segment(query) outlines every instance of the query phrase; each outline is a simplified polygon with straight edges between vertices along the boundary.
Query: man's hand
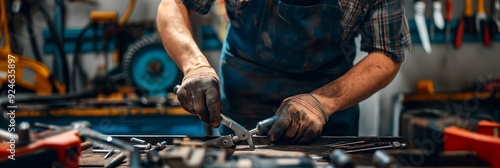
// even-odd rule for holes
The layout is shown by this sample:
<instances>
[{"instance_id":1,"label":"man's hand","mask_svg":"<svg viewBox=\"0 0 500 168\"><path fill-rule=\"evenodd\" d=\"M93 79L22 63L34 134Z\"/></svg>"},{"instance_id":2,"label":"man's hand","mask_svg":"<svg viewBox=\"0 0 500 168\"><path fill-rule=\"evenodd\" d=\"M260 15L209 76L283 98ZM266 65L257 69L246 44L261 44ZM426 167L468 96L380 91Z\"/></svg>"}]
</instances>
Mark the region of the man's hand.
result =
<instances>
[{"instance_id":1,"label":"man's hand","mask_svg":"<svg viewBox=\"0 0 500 168\"><path fill-rule=\"evenodd\" d=\"M271 129L268 134L271 141L277 141L284 133L284 136L294 142L302 143L311 141L316 139L322 132L322 128L329 118L327 114L317 99L310 94L300 94L288 98L283 101L276 114L279 115Z\"/></svg>"},{"instance_id":2,"label":"man's hand","mask_svg":"<svg viewBox=\"0 0 500 168\"><path fill-rule=\"evenodd\" d=\"M179 88L177 92L178 98L183 108L188 111L192 113L197 114L200 119L205 122L210 124L214 127L219 127L221 119L221 102L219 84L219 79L217 75L212 67L203 66L192 70L187 73L183 79L182 84Z\"/></svg>"}]
</instances>

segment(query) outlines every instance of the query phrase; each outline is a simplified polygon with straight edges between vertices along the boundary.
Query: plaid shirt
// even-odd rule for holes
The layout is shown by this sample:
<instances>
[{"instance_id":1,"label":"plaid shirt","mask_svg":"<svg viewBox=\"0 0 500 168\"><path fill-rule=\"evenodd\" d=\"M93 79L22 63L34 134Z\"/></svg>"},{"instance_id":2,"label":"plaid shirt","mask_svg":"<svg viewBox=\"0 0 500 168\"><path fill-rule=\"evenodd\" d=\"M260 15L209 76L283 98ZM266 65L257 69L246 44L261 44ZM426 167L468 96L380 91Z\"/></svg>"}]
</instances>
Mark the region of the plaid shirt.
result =
<instances>
[{"instance_id":1,"label":"plaid shirt","mask_svg":"<svg viewBox=\"0 0 500 168\"><path fill-rule=\"evenodd\" d=\"M404 0L339 0L341 7L340 22L343 30L342 37L344 41L352 41L360 33L362 37L361 46L361 50L368 52L378 51L383 53L397 62L401 62L405 59L407 52L405 50L411 51L411 40L407 20L405 14L405 7Z\"/></svg>"}]
</instances>

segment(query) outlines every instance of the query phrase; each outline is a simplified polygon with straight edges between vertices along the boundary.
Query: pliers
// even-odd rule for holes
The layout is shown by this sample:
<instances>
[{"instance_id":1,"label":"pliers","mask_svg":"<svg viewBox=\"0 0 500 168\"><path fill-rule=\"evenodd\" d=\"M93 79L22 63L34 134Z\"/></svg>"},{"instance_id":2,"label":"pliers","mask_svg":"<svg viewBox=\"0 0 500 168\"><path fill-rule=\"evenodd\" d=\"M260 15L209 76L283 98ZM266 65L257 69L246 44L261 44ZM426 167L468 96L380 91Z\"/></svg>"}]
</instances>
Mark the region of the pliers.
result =
<instances>
[{"instance_id":1,"label":"pliers","mask_svg":"<svg viewBox=\"0 0 500 168\"><path fill-rule=\"evenodd\" d=\"M235 146L235 142L242 141L242 140L247 142L251 149L255 149L255 145L253 143L252 135L256 134L258 133L257 129L253 129L249 131L242 126L238 123L226 116L222 114L221 115L221 119L222 117L221 123L229 128L234 131L236 135L229 135L221 136L221 137L210 140L204 142L205 145L214 147L223 148L227 148Z\"/></svg>"},{"instance_id":2,"label":"pliers","mask_svg":"<svg viewBox=\"0 0 500 168\"><path fill-rule=\"evenodd\" d=\"M253 143L252 135L259 133L267 133L270 129L274 123L278 116L274 116L264 120L260 121L254 129L250 130L245 129L243 126L221 113L221 119L222 117L221 123L229 128L234 131L236 135L226 135L210 140L204 142L205 145L213 147L224 148L229 148L235 146L235 142L242 141L246 141L250 148L251 149L255 149L255 145ZM180 86L178 84L174 89L174 93L177 93L177 91Z\"/></svg>"}]
</instances>

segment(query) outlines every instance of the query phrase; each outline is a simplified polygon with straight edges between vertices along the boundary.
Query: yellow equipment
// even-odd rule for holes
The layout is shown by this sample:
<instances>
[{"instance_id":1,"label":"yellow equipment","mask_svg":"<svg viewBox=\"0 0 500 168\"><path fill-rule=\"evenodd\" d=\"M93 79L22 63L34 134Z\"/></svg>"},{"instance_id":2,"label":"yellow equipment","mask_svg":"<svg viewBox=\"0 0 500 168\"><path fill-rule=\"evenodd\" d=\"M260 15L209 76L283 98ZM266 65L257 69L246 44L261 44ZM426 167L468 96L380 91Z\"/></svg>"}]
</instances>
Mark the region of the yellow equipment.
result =
<instances>
[{"instance_id":1,"label":"yellow equipment","mask_svg":"<svg viewBox=\"0 0 500 168\"><path fill-rule=\"evenodd\" d=\"M10 83L8 79L14 79L16 82L10 81L17 86L20 86L26 89L31 90L35 92L39 95L45 95L53 93L55 91L62 94L65 93L65 88L66 86L53 79L49 70L43 63L30 59L24 57L13 52L9 33L7 13L6 7L5 0L0 0L0 39L3 43L0 47L0 86L4 86ZM32 71L34 74L34 80L30 81L23 78L23 74L27 71ZM14 61L10 61L11 64L15 66L14 71L8 71L9 59Z\"/></svg>"}]
</instances>

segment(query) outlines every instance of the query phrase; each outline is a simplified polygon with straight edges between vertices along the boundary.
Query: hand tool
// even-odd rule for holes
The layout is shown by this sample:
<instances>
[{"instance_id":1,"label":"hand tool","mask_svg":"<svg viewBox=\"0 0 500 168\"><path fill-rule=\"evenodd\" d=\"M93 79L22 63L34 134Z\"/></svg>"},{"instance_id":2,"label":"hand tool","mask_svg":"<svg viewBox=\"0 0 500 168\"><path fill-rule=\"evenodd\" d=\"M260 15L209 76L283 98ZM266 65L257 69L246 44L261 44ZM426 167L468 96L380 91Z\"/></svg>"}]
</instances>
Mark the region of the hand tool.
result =
<instances>
[{"instance_id":1,"label":"hand tool","mask_svg":"<svg viewBox=\"0 0 500 168\"><path fill-rule=\"evenodd\" d=\"M251 132L247 130L242 126L236 122L222 114L221 115L222 118L221 123L224 125L228 127L234 131L236 135L234 136L230 135L226 136L222 136L222 137L207 141L204 143L210 146L218 147L222 147L226 148L234 146L234 142L237 142L243 140L247 142L251 149L255 149L255 145L253 143L252 135L258 133L256 132Z\"/></svg>"},{"instance_id":2,"label":"hand tool","mask_svg":"<svg viewBox=\"0 0 500 168\"><path fill-rule=\"evenodd\" d=\"M499 33L500 31L500 0L495 0L493 7L493 16L492 18L493 20L496 24L496 26L498 30Z\"/></svg>"},{"instance_id":3,"label":"hand tool","mask_svg":"<svg viewBox=\"0 0 500 168\"><path fill-rule=\"evenodd\" d=\"M251 149L255 149L255 145L253 144L253 140L248 140L253 138L250 137L255 134L263 135L267 135L267 134L278 117L277 115L276 115L261 121L259 123L258 121L256 128L254 128L249 131L245 134L241 135L249 138L246 140ZM237 136L232 136L230 135L224 136L211 140L205 142L206 145L217 147L222 147L226 148L231 147L235 145L235 142L237 142L241 140L245 140L238 137L238 132L237 134L236 132ZM241 132L246 132L239 128L235 128L235 129L240 131Z\"/></svg>"},{"instance_id":4,"label":"hand tool","mask_svg":"<svg viewBox=\"0 0 500 168\"><path fill-rule=\"evenodd\" d=\"M491 43L490 28L488 24L488 21L486 13L484 6L484 0L477 0L477 8L475 22L476 20L476 29L478 33L482 36L484 45L487 47L491 46Z\"/></svg>"},{"instance_id":5,"label":"hand tool","mask_svg":"<svg viewBox=\"0 0 500 168\"><path fill-rule=\"evenodd\" d=\"M451 48L453 45L451 42L450 35L451 37L451 23L453 16L453 0L445 0L445 11L446 29L445 36L446 54L444 59L444 63L446 66L450 66L451 60L450 61L452 53Z\"/></svg>"},{"instance_id":6,"label":"hand tool","mask_svg":"<svg viewBox=\"0 0 500 168\"><path fill-rule=\"evenodd\" d=\"M461 48L463 40L463 37L465 32L470 35L474 35L476 32L474 22L472 0L465 0L464 9L464 16L460 20L457 26L455 37L454 46L456 49Z\"/></svg>"},{"instance_id":7,"label":"hand tool","mask_svg":"<svg viewBox=\"0 0 500 168\"><path fill-rule=\"evenodd\" d=\"M451 25L451 21L453 16L452 12L453 14L452 8L453 4L453 0L446 0L445 3L445 11L446 29L446 40L445 38L446 43L449 43L451 41L450 39Z\"/></svg>"},{"instance_id":8,"label":"hand tool","mask_svg":"<svg viewBox=\"0 0 500 168\"><path fill-rule=\"evenodd\" d=\"M349 145L362 144L377 142L380 142L380 139L376 137L372 138L368 138L364 140L352 142L347 143L333 144L327 145L325 146L332 147L349 146Z\"/></svg>"},{"instance_id":9,"label":"hand tool","mask_svg":"<svg viewBox=\"0 0 500 168\"><path fill-rule=\"evenodd\" d=\"M435 26L441 30L444 29L445 25L444 19L442 13L442 4L440 0L433 0L433 18Z\"/></svg>"},{"instance_id":10,"label":"hand tool","mask_svg":"<svg viewBox=\"0 0 500 168\"><path fill-rule=\"evenodd\" d=\"M346 153L354 153L359 152L370 151L382 149L399 149L404 148L406 147L406 143L400 143L399 141L396 141L392 142L385 142L377 144L374 147L364 148L350 150L346 150Z\"/></svg>"},{"instance_id":11,"label":"hand tool","mask_svg":"<svg viewBox=\"0 0 500 168\"><path fill-rule=\"evenodd\" d=\"M431 47L429 39L429 35L427 29L425 18L425 2L424 2L421 0L415 0L414 6L415 14L415 20L419 34L424 50L429 54L431 53Z\"/></svg>"},{"instance_id":12,"label":"hand tool","mask_svg":"<svg viewBox=\"0 0 500 168\"><path fill-rule=\"evenodd\" d=\"M207 145L213 145L217 147L229 147L233 146L235 141L236 142L242 140L247 142L251 149L255 149L255 147L253 143L252 135L258 133L256 132L250 132L238 123L226 116L222 114L221 115L221 119L222 117L221 123L229 128L234 131L236 135L234 136L228 136L231 137L225 136L207 141L206 142ZM178 88L179 90L180 85L178 85L174 88L173 92L177 94Z\"/></svg>"}]
</instances>

